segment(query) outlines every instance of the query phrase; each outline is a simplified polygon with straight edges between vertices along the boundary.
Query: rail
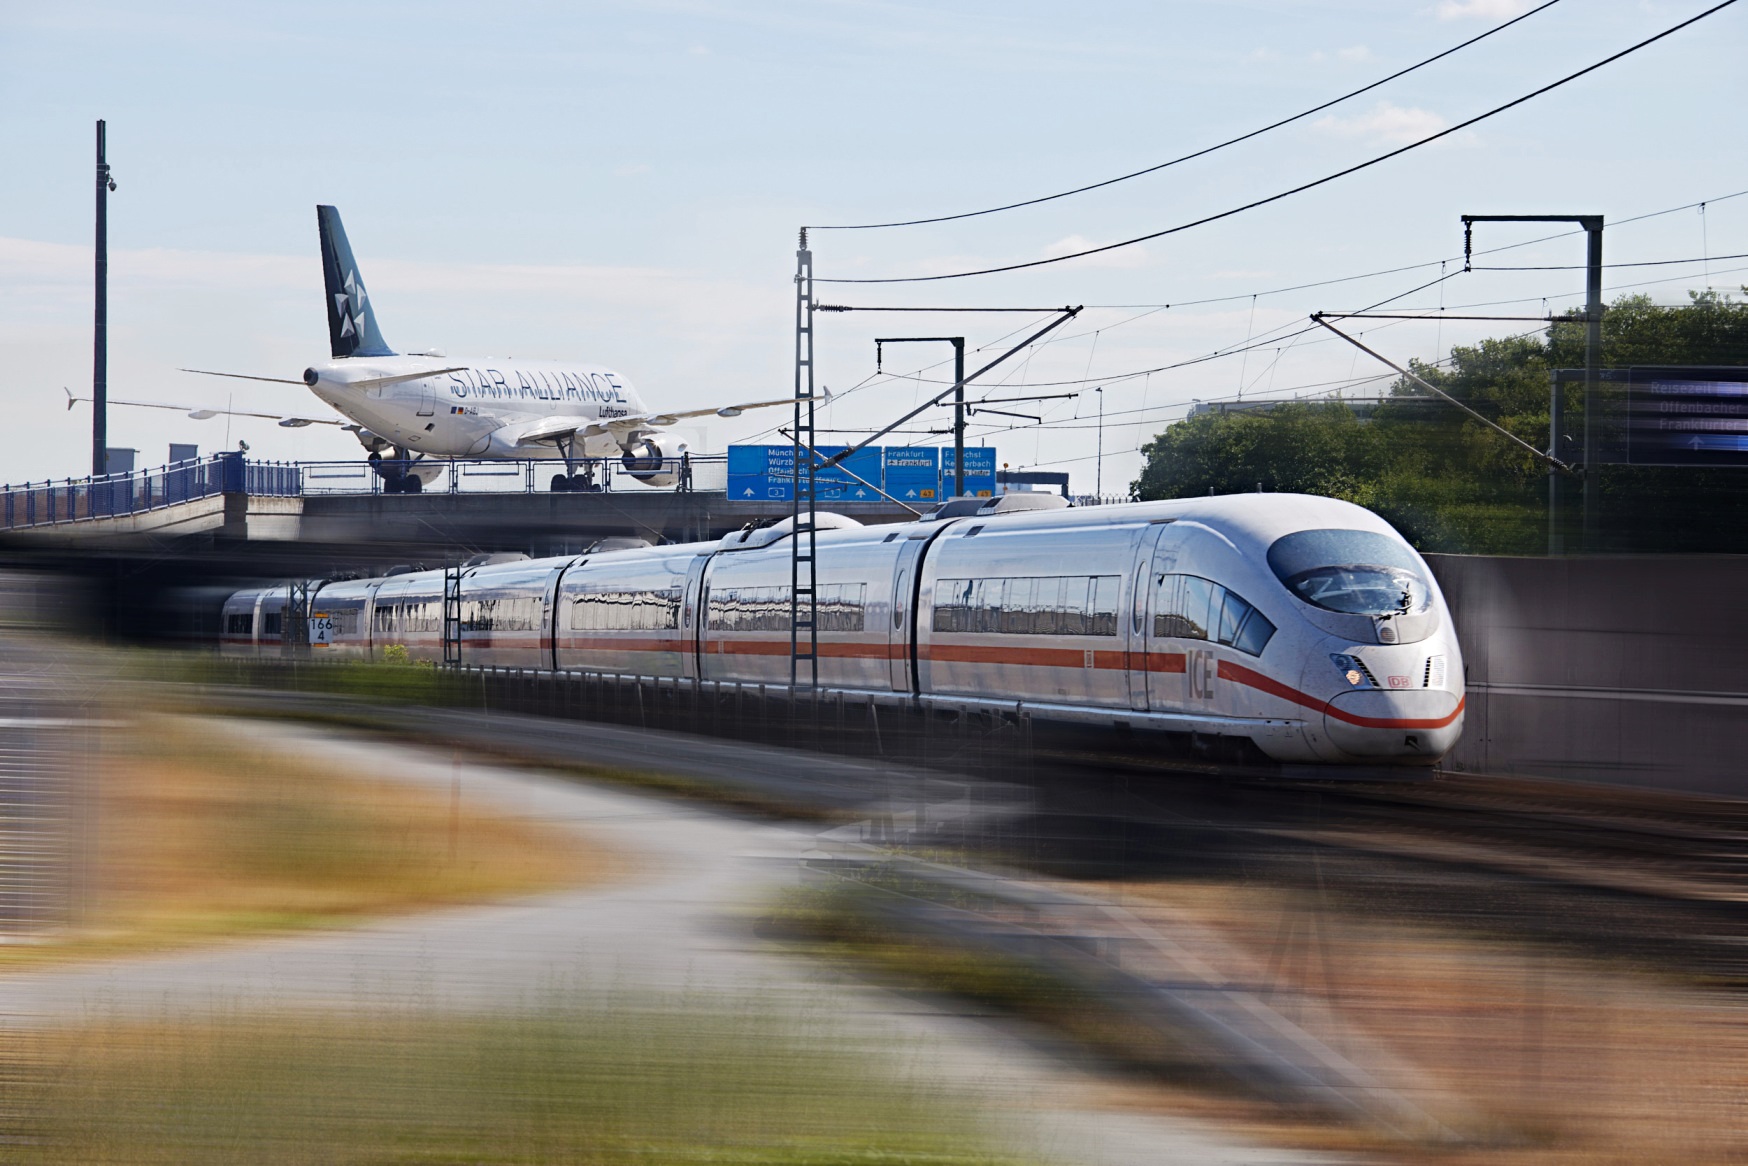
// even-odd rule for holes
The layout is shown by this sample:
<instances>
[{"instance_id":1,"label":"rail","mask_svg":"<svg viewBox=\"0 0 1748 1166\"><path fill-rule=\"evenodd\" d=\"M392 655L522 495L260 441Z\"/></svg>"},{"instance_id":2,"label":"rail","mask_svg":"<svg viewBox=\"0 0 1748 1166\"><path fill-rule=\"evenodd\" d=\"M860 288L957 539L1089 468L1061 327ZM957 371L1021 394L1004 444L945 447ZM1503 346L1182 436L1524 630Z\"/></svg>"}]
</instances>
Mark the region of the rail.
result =
<instances>
[{"instance_id":1,"label":"rail","mask_svg":"<svg viewBox=\"0 0 1748 1166\"><path fill-rule=\"evenodd\" d=\"M199 460L192 460L143 471L0 487L0 529L15 529L119 517L149 512L223 493L245 493L266 496L298 496L301 492L301 468L289 463L248 462L240 453L226 453Z\"/></svg>"},{"instance_id":2,"label":"rail","mask_svg":"<svg viewBox=\"0 0 1748 1166\"><path fill-rule=\"evenodd\" d=\"M540 493L549 490L552 478L564 474L563 463L550 459L519 460L429 459L414 463L351 461L301 462L303 496L393 493L383 473L404 467L421 478L420 493L473 494ZM691 491L724 492L727 486L727 455L700 455L683 458L643 459L633 470L620 458L578 459L573 463L572 493L666 493Z\"/></svg>"},{"instance_id":3,"label":"rail","mask_svg":"<svg viewBox=\"0 0 1748 1166\"><path fill-rule=\"evenodd\" d=\"M0 486L0 531L127 517L227 493L272 497L378 494L389 492L383 469L394 470L396 464L365 461L278 462L248 461L240 451L128 473ZM575 463L574 491L586 493L725 491L728 461L723 454L648 460L631 469L620 459L583 459ZM423 492L470 494L536 493L548 489L547 476L560 464L550 460L444 460L417 462Z\"/></svg>"}]
</instances>

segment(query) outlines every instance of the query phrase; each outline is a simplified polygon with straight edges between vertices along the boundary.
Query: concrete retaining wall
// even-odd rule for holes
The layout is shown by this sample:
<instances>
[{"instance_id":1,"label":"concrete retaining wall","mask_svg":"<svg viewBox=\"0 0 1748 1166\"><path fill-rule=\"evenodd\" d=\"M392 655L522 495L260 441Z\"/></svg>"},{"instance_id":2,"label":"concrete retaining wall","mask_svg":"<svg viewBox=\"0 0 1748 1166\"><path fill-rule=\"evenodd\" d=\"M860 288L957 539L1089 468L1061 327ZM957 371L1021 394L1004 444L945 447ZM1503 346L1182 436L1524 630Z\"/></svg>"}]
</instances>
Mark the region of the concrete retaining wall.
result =
<instances>
[{"instance_id":1,"label":"concrete retaining wall","mask_svg":"<svg viewBox=\"0 0 1748 1166\"><path fill-rule=\"evenodd\" d=\"M1464 653L1469 695L1465 734L1445 766L1454 771L1571 779L1748 797L1748 602L1748 556L1686 556L1515 558L1427 555L1453 611Z\"/></svg>"}]
</instances>

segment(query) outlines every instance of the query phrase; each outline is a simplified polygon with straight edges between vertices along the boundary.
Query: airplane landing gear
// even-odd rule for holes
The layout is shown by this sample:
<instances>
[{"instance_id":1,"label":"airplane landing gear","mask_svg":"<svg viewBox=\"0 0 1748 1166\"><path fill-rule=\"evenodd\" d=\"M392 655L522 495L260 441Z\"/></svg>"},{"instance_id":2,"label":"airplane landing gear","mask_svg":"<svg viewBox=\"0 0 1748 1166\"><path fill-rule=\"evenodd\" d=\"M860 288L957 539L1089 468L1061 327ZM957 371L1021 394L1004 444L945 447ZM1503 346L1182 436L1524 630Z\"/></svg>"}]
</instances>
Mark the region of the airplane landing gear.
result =
<instances>
[{"instance_id":1,"label":"airplane landing gear","mask_svg":"<svg viewBox=\"0 0 1748 1166\"><path fill-rule=\"evenodd\" d=\"M595 492L601 488L595 483L595 468L593 463L585 463L579 473L576 466L575 435L557 440L557 446L564 460L566 473L552 476L551 492Z\"/></svg>"},{"instance_id":2,"label":"airplane landing gear","mask_svg":"<svg viewBox=\"0 0 1748 1166\"><path fill-rule=\"evenodd\" d=\"M409 459L409 451L401 447L394 447L395 458L385 462L380 452L371 452L366 459L383 482L382 493L407 493L414 494L422 492L422 480L410 471L418 459Z\"/></svg>"}]
</instances>

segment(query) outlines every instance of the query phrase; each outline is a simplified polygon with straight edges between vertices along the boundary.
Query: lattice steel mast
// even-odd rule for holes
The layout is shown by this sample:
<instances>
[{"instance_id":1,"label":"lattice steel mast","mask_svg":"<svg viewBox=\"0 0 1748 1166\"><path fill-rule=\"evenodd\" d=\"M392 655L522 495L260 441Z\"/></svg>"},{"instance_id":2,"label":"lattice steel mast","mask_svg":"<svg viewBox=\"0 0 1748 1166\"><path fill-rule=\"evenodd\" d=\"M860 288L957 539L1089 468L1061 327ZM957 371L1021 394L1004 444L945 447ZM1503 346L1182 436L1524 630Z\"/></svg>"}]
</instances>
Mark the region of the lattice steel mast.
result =
<instances>
[{"instance_id":1,"label":"lattice steel mast","mask_svg":"<svg viewBox=\"0 0 1748 1166\"><path fill-rule=\"evenodd\" d=\"M808 687L818 687L818 631L816 519L816 473L814 418L815 390L813 318L814 308L812 262L805 228L801 228L797 253L796 294L795 398L792 437L792 498L790 638L790 686L802 684L802 664L806 665Z\"/></svg>"}]
</instances>

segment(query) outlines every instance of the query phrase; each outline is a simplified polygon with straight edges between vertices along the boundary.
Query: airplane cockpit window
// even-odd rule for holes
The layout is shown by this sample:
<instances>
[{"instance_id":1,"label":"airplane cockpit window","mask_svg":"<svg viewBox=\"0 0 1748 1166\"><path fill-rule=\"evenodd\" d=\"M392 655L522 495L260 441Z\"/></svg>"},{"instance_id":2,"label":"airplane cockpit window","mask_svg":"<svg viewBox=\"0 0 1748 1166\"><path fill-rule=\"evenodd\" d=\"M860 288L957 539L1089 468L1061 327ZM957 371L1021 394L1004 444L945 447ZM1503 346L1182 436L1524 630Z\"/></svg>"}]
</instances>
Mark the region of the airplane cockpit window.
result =
<instances>
[{"instance_id":1,"label":"airplane cockpit window","mask_svg":"<svg viewBox=\"0 0 1748 1166\"><path fill-rule=\"evenodd\" d=\"M1369 616L1413 614L1427 610L1432 596L1418 557L1406 545L1377 532L1346 530L1312 530L1295 532L1278 539L1267 551L1269 566L1286 587L1303 601L1331 611Z\"/></svg>"}]
</instances>

